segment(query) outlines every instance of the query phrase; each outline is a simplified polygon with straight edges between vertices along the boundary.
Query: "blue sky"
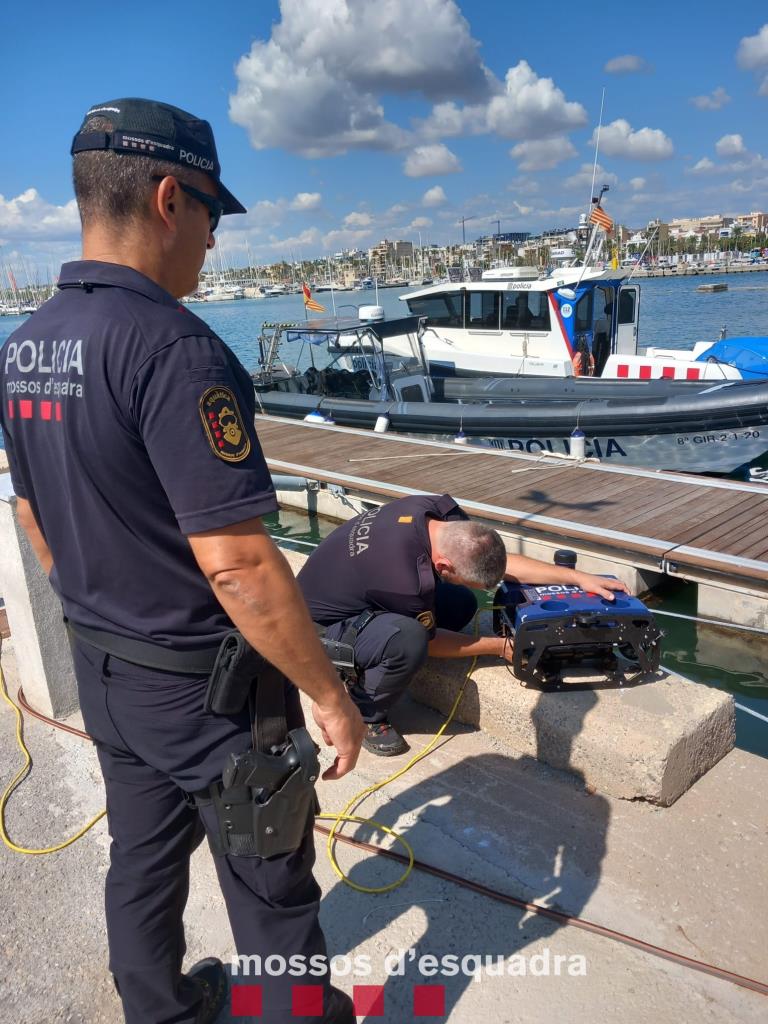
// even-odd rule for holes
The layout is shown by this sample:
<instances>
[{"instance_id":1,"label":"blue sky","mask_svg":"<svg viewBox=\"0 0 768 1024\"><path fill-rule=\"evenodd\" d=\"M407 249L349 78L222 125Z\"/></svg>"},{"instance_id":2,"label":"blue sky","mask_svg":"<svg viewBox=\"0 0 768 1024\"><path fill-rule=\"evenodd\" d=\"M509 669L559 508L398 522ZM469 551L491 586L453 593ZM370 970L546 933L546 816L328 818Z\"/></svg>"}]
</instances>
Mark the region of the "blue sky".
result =
<instances>
[{"instance_id":1,"label":"blue sky","mask_svg":"<svg viewBox=\"0 0 768 1024\"><path fill-rule=\"evenodd\" d=\"M575 223L588 201L601 92L606 89L598 180L612 186L604 205L615 219L637 227L654 218L768 209L768 4L747 0L724 7L685 0L616 6L587 2L514 3L506 0L269 0L172 5L135 0L129 5L41 2L29 8L17 3L4 11L0 58L6 89L0 120L4 143L0 156L0 261L47 270L78 253L78 222L71 198L69 144L84 112L94 103L129 95L161 98L209 119L214 127L226 184L250 210L247 216L225 218L218 234L228 264L245 263L246 243L258 261L317 256L349 246L367 247L383 237L443 242L460 240L462 214L470 237L495 230L536 230Z\"/></svg>"}]
</instances>

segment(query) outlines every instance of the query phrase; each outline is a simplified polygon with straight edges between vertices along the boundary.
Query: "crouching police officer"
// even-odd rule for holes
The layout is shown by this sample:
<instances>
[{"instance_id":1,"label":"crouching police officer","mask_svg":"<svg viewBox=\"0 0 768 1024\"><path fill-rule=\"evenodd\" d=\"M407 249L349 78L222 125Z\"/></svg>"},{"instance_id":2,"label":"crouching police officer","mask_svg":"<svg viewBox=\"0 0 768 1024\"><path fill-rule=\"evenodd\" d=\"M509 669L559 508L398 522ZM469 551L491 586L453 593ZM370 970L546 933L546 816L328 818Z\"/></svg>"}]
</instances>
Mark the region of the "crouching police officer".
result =
<instances>
[{"instance_id":1,"label":"crouching police officer","mask_svg":"<svg viewBox=\"0 0 768 1024\"><path fill-rule=\"evenodd\" d=\"M449 658L492 654L511 660L512 648L506 639L493 636L472 637L460 632L471 620L478 608L472 589L491 589L503 579L548 584L574 584L612 600L614 590L626 590L624 583L518 555L507 555L500 535L492 529L471 521L450 495L416 495L373 508L342 525L320 543L299 573L298 580L314 622L321 626L327 639L353 645L357 680L350 685L350 693L367 725L363 746L377 755L399 755L409 747L387 718L390 710L428 655Z\"/></svg>"},{"instance_id":2,"label":"crouching police officer","mask_svg":"<svg viewBox=\"0 0 768 1024\"><path fill-rule=\"evenodd\" d=\"M199 271L221 215L246 212L223 184L210 124L168 104L121 98L91 108L73 142L75 192L83 226L83 260L63 266L56 295L7 341L2 355L2 423L21 522L62 603L69 624L83 718L97 748L106 788L111 847L105 897L110 963L128 1024L200 1024L213 1021L227 996L226 972L213 958L181 974L185 948L182 916L188 892L190 856L207 830L239 955L259 958L325 957L312 838L316 755L305 731L295 684L312 698L314 718L337 755L325 778L337 779L354 768L365 727L322 648L289 568L260 522L276 506L275 494L253 425L254 391L246 370L210 328L176 301L197 287ZM291 978L269 978L262 993L264 1021L315 1020L292 1014ZM324 1021L353 1024L352 1000L332 987L327 973L311 982L322 987ZM262 655L254 732L246 700L256 670L254 648ZM238 701L227 688L235 679L240 688ZM224 686L209 694L209 678Z\"/></svg>"}]
</instances>

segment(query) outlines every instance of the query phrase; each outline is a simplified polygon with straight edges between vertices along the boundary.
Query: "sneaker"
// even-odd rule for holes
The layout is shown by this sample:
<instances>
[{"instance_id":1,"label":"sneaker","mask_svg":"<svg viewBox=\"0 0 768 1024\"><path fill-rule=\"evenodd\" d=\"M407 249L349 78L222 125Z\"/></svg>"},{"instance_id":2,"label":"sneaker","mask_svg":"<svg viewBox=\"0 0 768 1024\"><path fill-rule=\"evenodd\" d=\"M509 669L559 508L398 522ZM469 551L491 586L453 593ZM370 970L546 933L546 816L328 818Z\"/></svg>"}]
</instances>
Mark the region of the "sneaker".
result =
<instances>
[{"instance_id":1,"label":"sneaker","mask_svg":"<svg viewBox=\"0 0 768 1024\"><path fill-rule=\"evenodd\" d=\"M379 756L393 756L401 754L409 749L407 742L390 723L385 721L377 723L367 723L366 733L362 744L365 749Z\"/></svg>"},{"instance_id":2,"label":"sneaker","mask_svg":"<svg viewBox=\"0 0 768 1024\"><path fill-rule=\"evenodd\" d=\"M196 1024L214 1024L224 1006L228 990L228 975L221 961L216 958L207 958L198 962L187 972L186 977L194 979L201 986L203 1001L197 1017Z\"/></svg>"},{"instance_id":3,"label":"sneaker","mask_svg":"<svg viewBox=\"0 0 768 1024\"><path fill-rule=\"evenodd\" d=\"M356 1024L357 1019L354 1009L354 1003L348 995L335 987L331 987L330 992L329 1004L322 1019L321 1024Z\"/></svg>"}]
</instances>

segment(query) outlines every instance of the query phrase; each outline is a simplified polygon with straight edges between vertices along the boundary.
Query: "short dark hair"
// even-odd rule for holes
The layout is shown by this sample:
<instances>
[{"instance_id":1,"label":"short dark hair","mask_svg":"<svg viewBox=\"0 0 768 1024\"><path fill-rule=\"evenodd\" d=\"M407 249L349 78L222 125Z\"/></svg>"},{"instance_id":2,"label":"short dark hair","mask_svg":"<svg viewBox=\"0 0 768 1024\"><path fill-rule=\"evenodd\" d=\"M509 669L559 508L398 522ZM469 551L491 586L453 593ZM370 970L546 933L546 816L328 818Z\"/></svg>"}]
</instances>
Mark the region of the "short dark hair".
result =
<instances>
[{"instance_id":1,"label":"short dark hair","mask_svg":"<svg viewBox=\"0 0 768 1024\"><path fill-rule=\"evenodd\" d=\"M182 169L177 164L133 153L119 153L112 150L96 150L75 153L73 160L73 185L82 225L86 225L98 220L123 222L142 217L146 214L150 197L157 185L155 175L172 176L191 185L201 185L206 176L196 170L184 169L183 178L179 173ZM113 132L113 122L102 116L94 116L87 121L81 130L85 132Z\"/></svg>"},{"instance_id":2,"label":"short dark hair","mask_svg":"<svg viewBox=\"0 0 768 1024\"><path fill-rule=\"evenodd\" d=\"M440 551L453 563L455 572L463 579L474 583L485 590L495 586L503 579L506 568L506 551L502 538L496 530L476 522L466 521L449 521L444 523L440 533Z\"/></svg>"}]
</instances>

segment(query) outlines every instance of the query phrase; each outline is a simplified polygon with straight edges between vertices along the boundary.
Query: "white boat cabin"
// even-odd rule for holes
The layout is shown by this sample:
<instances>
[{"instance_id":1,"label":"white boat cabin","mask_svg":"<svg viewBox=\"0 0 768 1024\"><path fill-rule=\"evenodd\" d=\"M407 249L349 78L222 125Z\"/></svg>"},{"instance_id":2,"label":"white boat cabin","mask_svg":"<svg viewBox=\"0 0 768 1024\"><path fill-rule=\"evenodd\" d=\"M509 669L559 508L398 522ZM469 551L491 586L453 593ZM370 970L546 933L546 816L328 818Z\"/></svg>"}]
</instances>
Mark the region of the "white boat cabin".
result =
<instances>
[{"instance_id":1,"label":"white boat cabin","mask_svg":"<svg viewBox=\"0 0 768 1024\"><path fill-rule=\"evenodd\" d=\"M697 362L697 355L712 343L708 342L693 349L638 353L640 286L623 282L628 271L620 269L559 268L546 278L539 278L534 266L486 271L478 282L443 283L401 295L411 314L427 318L427 329L421 341L433 376L486 376L527 375L560 377L578 375L623 379L720 379L740 376L738 371L722 364ZM397 352L397 339L391 339L387 348Z\"/></svg>"}]
</instances>

